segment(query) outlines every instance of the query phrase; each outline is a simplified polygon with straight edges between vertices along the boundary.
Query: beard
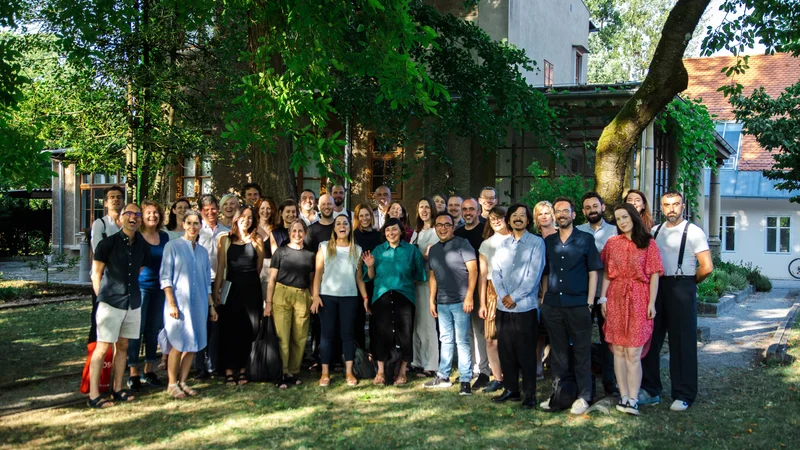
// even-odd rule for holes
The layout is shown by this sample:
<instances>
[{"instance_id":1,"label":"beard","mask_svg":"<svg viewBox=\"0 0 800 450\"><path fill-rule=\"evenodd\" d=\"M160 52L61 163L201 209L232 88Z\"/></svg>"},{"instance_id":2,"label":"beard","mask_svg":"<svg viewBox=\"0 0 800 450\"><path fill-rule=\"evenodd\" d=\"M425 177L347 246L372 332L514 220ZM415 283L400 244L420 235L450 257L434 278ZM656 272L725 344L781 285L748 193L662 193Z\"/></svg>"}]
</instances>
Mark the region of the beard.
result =
<instances>
[{"instance_id":1,"label":"beard","mask_svg":"<svg viewBox=\"0 0 800 450\"><path fill-rule=\"evenodd\" d=\"M334 202L335 206L342 206L344 202L344 199L338 199L334 198Z\"/></svg>"},{"instance_id":2,"label":"beard","mask_svg":"<svg viewBox=\"0 0 800 450\"><path fill-rule=\"evenodd\" d=\"M590 213L590 214L586 216L589 223L594 224L595 224L599 223L602 219L602 215L598 213Z\"/></svg>"}]
</instances>

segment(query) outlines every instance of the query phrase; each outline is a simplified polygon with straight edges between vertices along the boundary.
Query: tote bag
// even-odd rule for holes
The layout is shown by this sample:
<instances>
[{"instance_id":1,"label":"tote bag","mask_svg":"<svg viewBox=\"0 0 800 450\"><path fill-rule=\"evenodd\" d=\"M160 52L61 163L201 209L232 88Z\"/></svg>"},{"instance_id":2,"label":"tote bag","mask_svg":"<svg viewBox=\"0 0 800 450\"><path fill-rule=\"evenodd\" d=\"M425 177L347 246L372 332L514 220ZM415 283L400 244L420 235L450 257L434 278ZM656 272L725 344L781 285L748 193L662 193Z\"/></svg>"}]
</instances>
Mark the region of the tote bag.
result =
<instances>
[{"instance_id":1,"label":"tote bag","mask_svg":"<svg viewBox=\"0 0 800 450\"><path fill-rule=\"evenodd\" d=\"M258 334L255 340L252 344L248 372L250 381L269 382L275 382L282 378L283 373L283 369L279 351L278 340L275 330L274 319L271 316L262 318L259 328Z\"/></svg>"},{"instance_id":2,"label":"tote bag","mask_svg":"<svg viewBox=\"0 0 800 450\"><path fill-rule=\"evenodd\" d=\"M99 390L101 393L110 391L111 376L113 359L113 351L110 347L103 360L103 364L100 379ZM84 394L88 394L90 390L90 377L89 373L91 360L97 344L96 342L92 342L87 345L88 355L82 374L82 379L80 388L80 392Z\"/></svg>"}]
</instances>

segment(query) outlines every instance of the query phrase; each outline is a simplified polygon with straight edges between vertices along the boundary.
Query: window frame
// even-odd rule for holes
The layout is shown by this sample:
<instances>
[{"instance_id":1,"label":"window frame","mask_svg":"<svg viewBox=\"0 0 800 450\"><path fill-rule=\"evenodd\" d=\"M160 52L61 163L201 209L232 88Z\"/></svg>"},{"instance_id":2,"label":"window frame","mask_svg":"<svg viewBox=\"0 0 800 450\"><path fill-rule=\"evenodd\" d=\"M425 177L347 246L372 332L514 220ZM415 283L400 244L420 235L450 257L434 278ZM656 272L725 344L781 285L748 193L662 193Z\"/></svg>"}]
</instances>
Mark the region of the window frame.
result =
<instances>
[{"instance_id":1,"label":"window frame","mask_svg":"<svg viewBox=\"0 0 800 450\"><path fill-rule=\"evenodd\" d=\"M543 64L544 68L543 72L544 76L544 87L554 87L554 66L550 61L544 60Z\"/></svg>"},{"instance_id":2,"label":"window frame","mask_svg":"<svg viewBox=\"0 0 800 450\"><path fill-rule=\"evenodd\" d=\"M77 212L78 216L77 221L81 230L89 230L96 219L104 217L108 213L104 204L102 208L102 215L99 217L94 216L99 209L95 208L93 204L95 199L94 192L97 188L102 191L112 186L120 186L123 190L123 197L127 202L127 196L126 175L124 170L118 170L111 175L116 175L117 183L94 183L96 175L109 175L109 173L95 172L77 174L79 187L78 191L78 203L79 207ZM88 208L89 219L87 223L83 223L84 214L87 210L84 200L84 193L86 190L89 194L89 200L92 206ZM89 175L89 183L84 182L83 176ZM104 203L105 198L103 193L102 203Z\"/></svg>"},{"instance_id":3,"label":"window frame","mask_svg":"<svg viewBox=\"0 0 800 450\"><path fill-rule=\"evenodd\" d=\"M582 71L583 55L580 51L576 50L575 53L575 85L582 85Z\"/></svg>"},{"instance_id":4,"label":"window frame","mask_svg":"<svg viewBox=\"0 0 800 450\"><path fill-rule=\"evenodd\" d=\"M212 181L212 192L213 190L213 159L211 155L204 154L200 154L189 157L184 157L178 165L179 174L176 178L176 198L185 197L191 201L196 201L203 195L202 190L202 186L203 180L208 179ZM185 159L193 158L195 163L194 172L195 176L189 176L185 175ZM195 179L194 191L191 195L187 195L184 191L184 179L191 178ZM202 165L205 159L210 164L209 175L202 175Z\"/></svg>"},{"instance_id":5,"label":"window frame","mask_svg":"<svg viewBox=\"0 0 800 450\"><path fill-rule=\"evenodd\" d=\"M395 161L402 166L404 155L404 147L397 145L394 151L388 152L380 152L376 151L378 136L374 135L370 139L370 143L367 158L367 166L366 171L368 179L369 191L373 197L375 191L380 185L374 185L373 168L375 161ZM395 183L391 192L393 201L403 200L403 180L399 179Z\"/></svg>"},{"instance_id":6,"label":"window frame","mask_svg":"<svg viewBox=\"0 0 800 450\"><path fill-rule=\"evenodd\" d=\"M791 254L792 231L791 230L791 216L769 215L765 216L764 229L765 230L764 241L765 246L764 249L766 254ZM780 230L788 230L788 236L787 251L780 251L781 245L781 235ZM776 235L775 246L775 250L769 251L769 240L768 238L770 229L775 230ZM769 226L769 218L776 218L776 226L773 227ZM781 226L781 219L785 219L789 221L786 227Z\"/></svg>"},{"instance_id":7,"label":"window frame","mask_svg":"<svg viewBox=\"0 0 800 450\"><path fill-rule=\"evenodd\" d=\"M719 233L720 243L720 251L724 253L736 253L736 236L738 235L737 230L737 219L735 215L720 215L720 229ZM727 250L726 244L728 243L727 234L727 228L733 228L733 250ZM727 225L726 224L726 219L732 218L734 222L732 227Z\"/></svg>"},{"instance_id":8,"label":"window frame","mask_svg":"<svg viewBox=\"0 0 800 450\"><path fill-rule=\"evenodd\" d=\"M741 148L744 135L742 123L734 121L717 121L715 124L715 129L724 139L726 131L729 125L739 125L740 129L739 130L740 135L735 153L733 154L726 160L721 168L726 169L738 170L738 165ZM719 125L723 125L722 131L716 130ZM730 144L726 139L726 143Z\"/></svg>"}]
</instances>

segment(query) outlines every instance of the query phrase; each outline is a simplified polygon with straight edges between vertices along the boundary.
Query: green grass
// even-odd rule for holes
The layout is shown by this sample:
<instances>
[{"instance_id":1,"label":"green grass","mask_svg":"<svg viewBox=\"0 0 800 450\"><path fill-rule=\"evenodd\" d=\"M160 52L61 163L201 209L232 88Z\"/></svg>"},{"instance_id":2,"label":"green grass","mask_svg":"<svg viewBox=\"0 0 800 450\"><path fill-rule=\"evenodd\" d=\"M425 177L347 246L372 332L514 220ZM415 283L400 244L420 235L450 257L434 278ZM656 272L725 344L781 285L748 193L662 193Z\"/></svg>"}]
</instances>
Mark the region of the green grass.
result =
<instances>
[{"instance_id":1,"label":"green grass","mask_svg":"<svg viewBox=\"0 0 800 450\"><path fill-rule=\"evenodd\" d=\"M120 447L135 448L468 448L547 448L594 449L598 448L669 449L691 448L702 449L797 448L800 441L800 362L790 366L725 370L710 368L701 369L701 391L697 404L684 413L669 412L667 398L661 405L642 407L642 415L637 418L616 413L576 417L563 413L552 414L519 410L519 404L494 405L484 393L460 398L455 387L445 392L424 392L418 379L406 388L376 387L364 381L356 388L345 387L342 376L336 373L331 388L316 387L316 378L309 375L302 386L283 391L262 383L232 388L215 381L198 385L201 397L179 401L169 399L163 391L149 392L132 404L116 406L109 410L96 411L80 406L38 411L0 418L0 447L76 448ZM800 358L800 328L794 327L790 353ZM538 393L543 400L550 387L542 383Z\"/></svg>"},{"instance_id":2,"label":"green grass","mask_svg":"<svg viewBox=\"0 0 800 450\"><path fill-rule=\"evenodd\" d=\"M75 295L91 295L90 287L85 286L52 284L47 285L42 282L29 281L23 280L0 280L0 303L27 301L33 299L43 299Z\"/></svg>"}]
</instances>

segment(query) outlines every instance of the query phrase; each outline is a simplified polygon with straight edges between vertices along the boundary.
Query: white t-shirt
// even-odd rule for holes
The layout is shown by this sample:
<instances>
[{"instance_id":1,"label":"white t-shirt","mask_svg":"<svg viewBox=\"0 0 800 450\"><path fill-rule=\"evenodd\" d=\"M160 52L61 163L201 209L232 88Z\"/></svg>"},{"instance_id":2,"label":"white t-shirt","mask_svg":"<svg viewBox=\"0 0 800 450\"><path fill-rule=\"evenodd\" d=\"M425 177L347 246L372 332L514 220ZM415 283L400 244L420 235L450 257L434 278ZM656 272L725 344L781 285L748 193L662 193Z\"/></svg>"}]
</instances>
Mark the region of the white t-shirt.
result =
<instances>
[{"instance_id":1,"label":"white t-shirt","mask_svg":"<svg viewBox=\"0 0 800 450\"><path fill-rule=\"evenodd\" d=\"M334 211L333 213L333 217L334 219L340 215L344 215L348 217L352 223L354 220L353 212L345 209L341 210L343 211L338 212Z\"/></svg>"},{"instance_id":2,"label":"white t-shirt","mask_svg":"<svg viewBox=\"0 0 800 450\"><path fill-rule=\"evenodd\" d=\"M100 219L96 219L93 223L91 229L91 245L93 252L101 240L104 239L103 234L105 232L106 237L110 236L119 232L120 228L116 224L114 220L110 218L110 216L106 215Z\"/></svg>"},{"instance_id":3,"label":"white t-shirt","mask_svg":"<svg viewBox=\"0 0 800 450\"><path fill-rule=\"evenodd\" d=\"M350 247L336 247L336 253L333 258L329 258L327 251L328 240L320 243L318 249L323 251L324 257L324 269L320 289L320 294L339 297L358 297L358 291L356 281L356 270L360 260L362 249L356 245L356 256L354 260L350 254Z\"/></svg>"},{"instance_id":4,"label":"white t-shirt","mask_svg":"<svg viewBox=\"0 0 800 450\"><path fill-rule=\"evenodd\" d=\"M482 242L478 252L485 257L487 264L488 272L487 277L488 281L492 279L492 261L497 249L503 241L512 237L512 232L505 235L503 235L496 233Z\"/></svg>"},{"instance_id":5,"label":"white t-shirt","mask_svg":"<svg viewBox=\"0 0 800 450\"><path fill-rule=\"evenodd\" d=\"M664 276L672 276L676 275L678 264L678 257L684 228L689 225L682 267L683 275L692 276L696 274L697 259L695 255L701 252L709 250L707 239L705 234L701 228L684 220L683 222L669 229L666 223L662 225L656 239L656 243L659 249L665 271ZM655 225L651 230L651 234L654 234L659 225Z\"/></svg>"}]
</instances>

